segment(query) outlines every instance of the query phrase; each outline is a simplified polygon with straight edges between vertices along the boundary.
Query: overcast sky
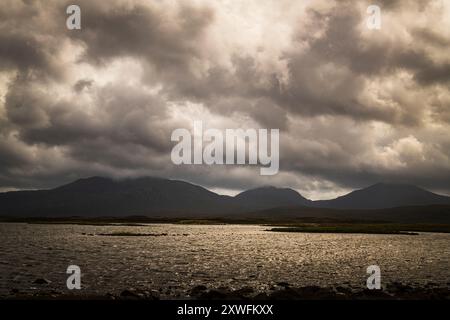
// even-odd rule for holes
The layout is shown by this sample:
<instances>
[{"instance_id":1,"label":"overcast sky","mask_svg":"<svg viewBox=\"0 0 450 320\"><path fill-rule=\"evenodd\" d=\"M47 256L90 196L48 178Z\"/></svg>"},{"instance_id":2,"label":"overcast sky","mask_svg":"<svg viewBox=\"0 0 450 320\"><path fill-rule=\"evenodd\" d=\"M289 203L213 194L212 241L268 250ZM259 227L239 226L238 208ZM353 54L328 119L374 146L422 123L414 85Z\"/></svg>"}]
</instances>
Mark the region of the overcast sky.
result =
<instances>
[{"instance_id":1,"label":"overcast sky","mask_svg":"<svg viewBox=\"0 0 450 320\"><path fill-rule=\"evenodd\" d=\"M213 1L115 0L110 1L2 0L0 4L0 190L47 188L92 175L130 177L149 175L187 180L219 192L230 193L262 185L288 186L313 199L329 198L379 182L411 183L445 194L450 193L450 1L357 1L217 0ZM172 129L191 128L193 120L202 120L206 126L214 128L280 128L280 172L274 176L260 176L258 168L237 166L174 166L170 160ZM65 8L70 4L78 4L82 11L82 30L67 30ZM382 30L369 30L366 26L367 6L378 3L382 11Z\"/></svg>"}]
</instances>

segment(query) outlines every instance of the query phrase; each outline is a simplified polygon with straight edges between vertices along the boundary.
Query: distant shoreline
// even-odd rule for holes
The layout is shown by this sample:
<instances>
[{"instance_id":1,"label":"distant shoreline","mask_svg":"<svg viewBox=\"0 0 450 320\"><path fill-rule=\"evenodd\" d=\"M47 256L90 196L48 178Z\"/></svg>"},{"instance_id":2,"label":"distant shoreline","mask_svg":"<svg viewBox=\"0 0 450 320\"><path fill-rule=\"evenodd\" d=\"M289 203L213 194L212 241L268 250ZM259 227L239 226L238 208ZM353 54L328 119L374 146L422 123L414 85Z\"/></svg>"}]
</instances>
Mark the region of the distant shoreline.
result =
<instances>
[{"instance_id":1,"label":"distant shoreline","mask_svg":"<svg viewBox=\"0 0 450 320\"><path fill-rule=\"evenodd\" d=\"M417 235L420 233L407 231L397 230L393 230L387 229L387 230L375 228L373 229L361 227L356 226L356 229L354 226L348 227L344 226L340 226L331 228L320 226L316 226L312 227L295 227L273 228L269 229L266 231L277 232L302 233L327 233L350 234L381 234L404 235Z\"/></svg>"},{"instance_id":2,"label":"distant shoreline","mask_svg":"<svg viewBox=\"0 0 450 320\"><path fill-rule=\"evenodd\" d=\"M79 225L102 226L117 226L140 227L152 224L204 225L227 225L231 224L252 225L259 225L269 227L266 231L275 232L330 233L381 234L408 235L416 235L420 232L450 233L450 224L409 224L382 222L352 221L345 220L312 218L284 219L257 219L243 218L241 219L235 218L165 218L131 217L119 218L80 218L76 217L70 218L10 218L0 217L0 223L19 223L53 225ZM118 236L146 236L146 234L127 232Z\"/></svg>"}]
</instances>

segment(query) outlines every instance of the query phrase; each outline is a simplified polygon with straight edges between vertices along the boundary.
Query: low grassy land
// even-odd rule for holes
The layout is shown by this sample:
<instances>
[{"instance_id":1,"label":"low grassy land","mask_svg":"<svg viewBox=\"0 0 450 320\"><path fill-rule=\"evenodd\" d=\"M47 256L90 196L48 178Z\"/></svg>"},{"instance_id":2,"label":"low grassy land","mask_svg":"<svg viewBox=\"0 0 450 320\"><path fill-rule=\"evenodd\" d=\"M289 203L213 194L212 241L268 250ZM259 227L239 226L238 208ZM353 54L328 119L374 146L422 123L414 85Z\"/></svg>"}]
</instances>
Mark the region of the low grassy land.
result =
<instances>
[{"instance_id":1,"label":"low grassy land","mask_svg":"<svg viewBox=\"0 0 450 320\"><path fill-rule=\"evenodd\" d=\"M0 218L0 222L39 224L68 224L102 226L144 226L150 224L158 224L163 223L189 225L211 225L234 224L242 224L261 225L269 227L266 231L279 232L331 233L353 233L376 234L401 234L412 235L418 232L427 232L450 233L450 224L409 224L391 223L384 221L372 221L309 217L303 218L289 218L263 217L259 218L247 217L206 217L194 218L190 217L178 218L164 218L137 216L132 217L114 218L100 217L102 218L83 218L79 217L63 218ZM147 234L123 233L105 234L105 236L152 236Z\"/></svg>"},{"instance_id":2,"label":"low grassy land","mask_svg":"<svg viewBox=\"0 0 450 320\"><path fill-rule=\"evenodd\" d=\"M143 233L123 232L114 232L112 233L101 233L97 235L102 236L110 236L129 237L153 237L166 236L169 234L165 233L157 233L159 234L151 233Z\"/></svg>"},{"instance_id":3,"label":"low grassy land","mask_svg":"<svg viewBox=\"0 0 450 320\"><path fill-rule=\"evenodd\" d=\"M296 219L281 220L250 218L226 218L211 218L207 217L203 218L192 218L188 217L184 218L168 218L146 217L132 217L116 218L112 217L86 218L75 217L61 218L18 218L0 217L0 222L15 223L40 224L64 224L81 225L104 226L145 226L149 224L170 224L193 225L215 225L236 224L267 225L273 223L284 222L286 223L300 221Z\"/></svg>"},{"instance_id":4,"label":"low grassy land","mask_svg":"<svg viewBox=\"0 0 450 320\"><path fill-rule=\"evenodd\" d=\"M417 224L405 224L383 223L373 223L369 224L359 223L331 224L326 223L324 224L279 224L267 231L280 232L292 232L315 233L350 233L373 234L388 234L411 235L417 235L417 232L429 232L450 233L450 225Z\"/></svg>"}]
</instances>

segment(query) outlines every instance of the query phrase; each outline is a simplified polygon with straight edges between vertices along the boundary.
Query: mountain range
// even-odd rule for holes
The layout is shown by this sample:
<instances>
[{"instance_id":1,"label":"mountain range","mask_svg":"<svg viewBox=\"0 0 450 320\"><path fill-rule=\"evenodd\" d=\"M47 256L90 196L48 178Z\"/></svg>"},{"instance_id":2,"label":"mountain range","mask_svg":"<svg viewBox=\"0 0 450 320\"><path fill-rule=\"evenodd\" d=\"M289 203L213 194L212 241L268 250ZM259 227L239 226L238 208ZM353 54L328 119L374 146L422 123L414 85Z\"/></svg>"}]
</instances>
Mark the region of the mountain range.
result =
<instances>
[{"instance_id":1,"label":"mountain range","mask_svg":"<svg viewBox=\"0 0 450 320\"><path fill-rule=\"evenodd\" d=\"M232 215L251 216L270 216L348 217L366 219L382 219L396 221L408 221L409 216L415 221L435 222L450 221L450 197L439 195L412 185L379 183L331 200L314 201L307 199L294 190L289 188L263 187L245 191L233 197L216 194L200 186L182 181L151 177L117 180L101 177L89 177L50 190L20 191L0 193L0 216L27 217L69 217L73 216L90 217L99 217L103 216L118 217L137 215L160 217L193 216L191 217Z\"/></svg>"}]
</instances>

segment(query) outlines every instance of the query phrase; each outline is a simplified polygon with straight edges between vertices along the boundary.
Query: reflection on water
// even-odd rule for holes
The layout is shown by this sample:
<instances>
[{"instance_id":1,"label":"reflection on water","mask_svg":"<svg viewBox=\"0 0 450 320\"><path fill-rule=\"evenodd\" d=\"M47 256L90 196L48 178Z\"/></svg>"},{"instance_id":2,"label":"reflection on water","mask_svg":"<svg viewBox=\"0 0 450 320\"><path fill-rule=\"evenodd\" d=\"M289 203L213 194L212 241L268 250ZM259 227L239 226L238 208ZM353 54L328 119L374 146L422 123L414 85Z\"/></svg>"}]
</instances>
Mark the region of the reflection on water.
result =
<instances>
[{"instance_id":1,"label":"reflection on water","mask_svg":"<svg viewBox=\"0 0 450 320\"><path fill-rule=\"evenodd\" d=\"M27 292L38 292L41 287L33 283L38 278L45 278L52 282L46 287L66 293L66 268L72 264L80 266L82 273L82 293L96 294L115 293L128 288L158 290L167 296L182 295L189 289L197 285L212 287L226 286L233 289L250 286L259 291L264 291L277 282L287 282L296 286L313 285L328 286L341 284L363 287L366 280L366 267L373 264L380 265L382 273L382 282L397 281L413 284L423 284L431 282L446 285L450 280L450 234L421 234L417 236L387 235L275 233L264 231L267 227L257 226L229 225L214 226L200 225L171 225L165 224L142 226L100 226L0 224L0 295L7 295L14 289ZM99 236L100 233L126 232L156 234L168 233L165 237L127 237Z\"/></svg>"}]
</instances>

